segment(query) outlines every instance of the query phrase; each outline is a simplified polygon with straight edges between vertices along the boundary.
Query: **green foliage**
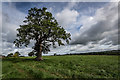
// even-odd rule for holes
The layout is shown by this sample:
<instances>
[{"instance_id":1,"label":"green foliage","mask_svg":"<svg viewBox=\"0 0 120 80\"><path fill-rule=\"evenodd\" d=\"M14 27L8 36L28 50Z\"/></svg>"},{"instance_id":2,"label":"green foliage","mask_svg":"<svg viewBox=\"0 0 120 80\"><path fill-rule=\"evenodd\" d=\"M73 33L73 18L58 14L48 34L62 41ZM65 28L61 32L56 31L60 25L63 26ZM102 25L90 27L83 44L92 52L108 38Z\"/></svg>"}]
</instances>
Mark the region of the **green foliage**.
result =
<instances>
[{"instance_id":1,"label":"green foliage","mask_svg":"<svg viewBox=\"0 0 120 80\"><path fill-rule=\"evenodd\" d=\"M20 53L18 51L14 53L13 57L19 57Z\"/></svg>"},{"instance_id":2,"label":"green foliage","mask_svg":"<svg viewBox=\"0 0 120 80\"><path fill-rule=\"evenodd\" d=\"M52 15L53 14L49 12L48 13L47 8L43 7L42 9L39 9L35 7L36 8L30 8L32 9L28 10L28 14L25 18L27 19L23 21L24 23L24 24L19 26L21 27L17 29L18 32L17 37L18 37L14 42L17 47L19 47L23 45L27 47L31 40L34 40L35 41L35 45L33 47L34 50L33 51L38 53L40 50L40 46L42 46L42 52L45 53L49 53L47 52L51 50L49 48L52 44L54 48L55 46L56 48L55 44L56 45L55 43L58 43L59 46L65 44L61 41L65 40L69 45L69 40L71 40L70 35L71 37L70 33L67 33L64 28L59 25L57 21Z\"/></svg>"},{"instance_id":3,"label":"green foliage","mask_svg":"<svg viewBox=\"0 0 120 80\"><path fill-rule=\"evenodd\" d=\"M44 58L45 60L40 62L38 61L34 61L33 58L35 57L30 57L14 58L4 58L2 61L3 70L2 71L2 77L3 79L8 78L42 78L76 78L88 78L92 79L99 78L101 79L105 78L110 79L117 80L119 76L118 73L119 68L118 59L119 56L115 56L109 55L110 56L102 55L73 55L69 56L44 56Z\"/></svg>"},{"instance_id":4,"label":"green foliage","mask_svg":"<svg viewBox=\"0 0 120 80\"><path fill-rule=\"evenodd\" d=\"M13 53L11 53L6 56L8 57L12 57L13 55Z\"/></svg>"},{"instance_id":5,"label":"green foliage","mask_svg":"<svg viewBox=\"0 0 120 80\"><path fill-rule=\"evenodd\" d=\"M34 52L30 52L29 54L28 52L28 56L34 56L35 55Z\"/></svg>"}]
</instances>

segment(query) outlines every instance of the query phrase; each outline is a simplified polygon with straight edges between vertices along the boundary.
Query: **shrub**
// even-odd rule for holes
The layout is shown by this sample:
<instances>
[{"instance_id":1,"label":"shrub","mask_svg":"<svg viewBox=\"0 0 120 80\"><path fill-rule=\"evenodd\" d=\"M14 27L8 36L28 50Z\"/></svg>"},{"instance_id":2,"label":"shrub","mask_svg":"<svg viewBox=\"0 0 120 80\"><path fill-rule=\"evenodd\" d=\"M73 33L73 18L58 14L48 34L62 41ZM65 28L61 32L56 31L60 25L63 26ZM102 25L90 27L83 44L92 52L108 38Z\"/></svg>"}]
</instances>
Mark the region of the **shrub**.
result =
<instances>
[{"instance_id":1,"label":"shrub","mask_svg":"<svg viewBox=\"0 0 120 80\"><path fill-rule=\"evenodd\" d=\"M13 53L11 53L6 56L8 57L12 57L13 55Z\"/></svg>"},{"instance_id":2,"label":"shrub","mask_svg":"<svg viewBox=\"0 0 120 80\"><path fill-rule=\"evenodd\" d=\"M34 52L30 52L29 54L28 52L28 56L34 56Z\"/></svg>"}]
</instances>

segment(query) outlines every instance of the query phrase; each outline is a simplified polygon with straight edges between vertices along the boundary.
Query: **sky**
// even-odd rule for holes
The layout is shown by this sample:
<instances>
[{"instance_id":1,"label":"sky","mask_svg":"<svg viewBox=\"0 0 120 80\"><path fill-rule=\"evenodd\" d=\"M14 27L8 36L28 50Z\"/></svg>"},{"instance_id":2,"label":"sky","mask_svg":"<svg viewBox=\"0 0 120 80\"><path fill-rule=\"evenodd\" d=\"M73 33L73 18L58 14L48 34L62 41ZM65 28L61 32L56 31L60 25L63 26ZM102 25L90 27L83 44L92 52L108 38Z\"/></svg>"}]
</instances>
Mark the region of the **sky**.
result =
<instances>
[{"instance_id":1,"label":"sky","mask_svg":"<svg viewBox=\"0 0 120 80\"><path fill-rule=\"evenodd\" d=\"M53 54L55 53L60 54L71 53L75 53L94 52L110 50L117 50L119 45L118 44L118 3L116 2L2 2L2 12L0 16L1 18L2 16L2 28L1 26L2 32L1 30L2 36L2 44L0 44L0 47L2 47L2 51L0 51L3 55L7 55L7 54L12 52L13 53L17 51L18 51L22 54L21 55L27 56L28 54L28 52L32 51L32 46L34 45L34 41L32 41L30 45L27 47L21 46L23 47L17 48L13 43L13 42L16 38L17 31L15 30L20 27L18 26L24 23L23 22L23 21L27 15L29 9L35 7L39 8L46 7L48 11L52 13L55 18L62 27L64 27L65 30L71 34L71 36L72 40L71 40L69 45L67 44L64 45L66 46L59 46L56 48L52 48L51 46L51 52L50 50L49 54Z\"/></svg>"}]
</instances>

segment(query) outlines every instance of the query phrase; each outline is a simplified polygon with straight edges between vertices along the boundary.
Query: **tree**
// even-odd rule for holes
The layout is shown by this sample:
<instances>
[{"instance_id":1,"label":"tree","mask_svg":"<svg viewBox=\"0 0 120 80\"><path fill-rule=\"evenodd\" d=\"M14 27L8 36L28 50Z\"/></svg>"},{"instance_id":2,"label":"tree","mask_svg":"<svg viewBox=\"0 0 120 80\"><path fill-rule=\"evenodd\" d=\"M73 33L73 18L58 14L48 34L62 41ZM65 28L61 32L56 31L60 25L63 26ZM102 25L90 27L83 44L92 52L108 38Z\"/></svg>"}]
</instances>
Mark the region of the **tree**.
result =
<instances>
[{"instance_id":1,"label":"tree","mask_svg":"<svg viewBox=\"0 0 120 80\"><path fill-rule=\"evenodd\" d=\"M54 57L55 56L58 54L54 53Z\"/></svg>"},{"instance_id":2,"label":"tree","mask_svg":"<svg viewBox=\"0 0 120 80\"><path fill-rule=\"evenodd\" d=\"M13 57L19 57L20 53L18 51L14 53Z\"/></svg>"},{"instance_id":3,"label":"tree","mask_svg":"<svg viewBox=\"0 0 120 80\"><path fill-rule=\"evenodd\" d=\"M30 52L29 54L28 52L28 56L34 56L34 52Z\"/></svg>"},{"instance_id":4,"label":"tree","mask_svg":"<svg viewBox=\"0 0 120 80\"><path fill-rule=\"evenodd\" d=\"M55 49L57 43L60 47L60 45L64 45L63 41L65 40L67 43L68 44L69 44L69 40L71 40L70 35L71 37L70 33L67 33L64 28L59 25L57 21L52 15L53 14L49 12L48 13L47 8L43 7L42 9L39 9L35 7L28 10L28 14L25 18L27 19L23 21L24 23L24 24L19 26L21 27L17 29L18 32L17 37L18 37L14 42L17 47L19 47L23 45L27 47L32 39L33 40L35 41L35 45L31 48L33 48L33 52L35 52L37 57L36 56L36 60L42 60L42 52L44 53L48 53L50 51L50 47L52 44Z\"/></svg>"},{"instance_id":5,"label":"tree","mask_svg":"<svg viewBox=\"0 0 120 80\"><path fill-rule=\"evenodd\" d=\"M12 57L13 55L13 53L11 53L6 56L8 57Z\"/></svg>"}]
</instances>

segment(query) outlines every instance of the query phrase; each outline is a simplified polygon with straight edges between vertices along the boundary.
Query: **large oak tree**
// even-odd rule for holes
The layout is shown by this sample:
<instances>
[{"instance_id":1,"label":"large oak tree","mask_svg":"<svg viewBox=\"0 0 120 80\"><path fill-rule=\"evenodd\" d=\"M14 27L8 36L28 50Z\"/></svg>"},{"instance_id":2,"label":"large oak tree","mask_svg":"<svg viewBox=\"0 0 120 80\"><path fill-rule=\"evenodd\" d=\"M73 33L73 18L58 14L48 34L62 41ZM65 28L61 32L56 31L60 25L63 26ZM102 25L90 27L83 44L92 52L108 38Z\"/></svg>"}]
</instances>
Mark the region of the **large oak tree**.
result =
<instances>
[{"instance_id":1,"label":"large oak tree","mask_svg":"<svg viewBox=\"0 0 120 80\"><path fill-rule=\"evenodd\" d=\"M33 48L33 52L35 52L37 57L36 56L36 60L42 60L42 52L44 53L48 53L46 52L50 51L50 47L52 44L55 48L57 43L60 47L60 45L64 45L63 41L67 42L67 44L69 44L69 40L71 40L70 35L71 37L70 33L67 33L64 28L59 25L57 21L52 15L53 14L49 12L48 13L47 8L43 7L42 9L39 9L35 7L36 8L30 8L32 9L28 10L28 14L25 20L24 21L23 20L24 24L19 26L21 27L17 29L18 33L17 34L17 38L14 42L17 47L19 47L23 45L27 47L31 41L32 40L36 41L35 42L35 45L31 48Z\"/></svg>"}]
</instances>

